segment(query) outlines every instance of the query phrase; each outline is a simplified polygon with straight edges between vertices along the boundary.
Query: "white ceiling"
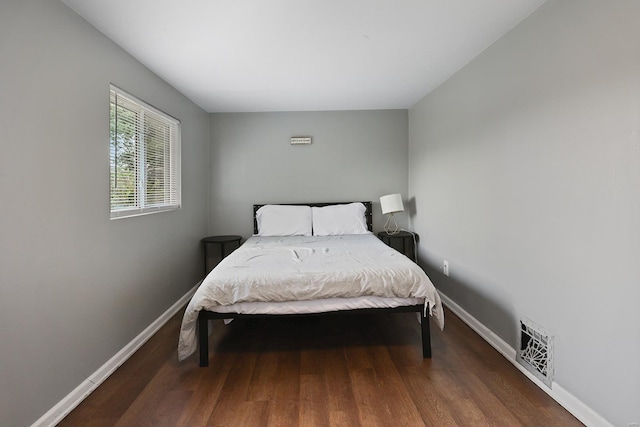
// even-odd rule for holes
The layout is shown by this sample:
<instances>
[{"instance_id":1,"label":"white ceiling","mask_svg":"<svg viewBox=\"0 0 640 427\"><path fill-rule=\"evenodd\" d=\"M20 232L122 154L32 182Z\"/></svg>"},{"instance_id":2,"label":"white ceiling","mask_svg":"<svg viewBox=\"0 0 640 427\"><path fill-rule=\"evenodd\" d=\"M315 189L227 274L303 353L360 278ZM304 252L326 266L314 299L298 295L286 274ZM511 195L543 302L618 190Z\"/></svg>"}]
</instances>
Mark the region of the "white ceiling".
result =
<instances>
[{"instance_id":1,"label":"white ceiling","mask_svg":"<svg viewBox=\"0 0 640 427\"><path fill-rule=\"evenodd\" d=\"M197 0L62 0L70 7L146 66L208 112L353 110L368 109L407 109L413 105L543 4L545 0Z\"/></svg>"}]
</instances>

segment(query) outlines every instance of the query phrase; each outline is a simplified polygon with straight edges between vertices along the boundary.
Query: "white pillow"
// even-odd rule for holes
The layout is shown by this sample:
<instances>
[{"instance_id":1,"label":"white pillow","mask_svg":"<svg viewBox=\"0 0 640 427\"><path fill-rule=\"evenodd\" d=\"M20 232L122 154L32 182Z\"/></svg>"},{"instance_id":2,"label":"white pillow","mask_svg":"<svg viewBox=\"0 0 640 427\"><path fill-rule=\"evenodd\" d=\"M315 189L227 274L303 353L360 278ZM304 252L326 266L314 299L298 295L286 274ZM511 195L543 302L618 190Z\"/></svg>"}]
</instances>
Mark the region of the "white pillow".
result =
<instances>
[{"instance_id":1,"label":"white pillow","mask_svg":"<svg viewBox=\"0 0 640 427\"><path fill-rule=\"evenodd\" d=\"M295 235L312 236L312 227L311 210L309 206L275 205L265 205L258 209L256 213L256 218L258 229L258 236L291 236Z\"/></svg>"},{"instance_id":2,"label":"white pillow","mask_svg":"<svg viewBox=\"0 0 640 427\"><path fill-rule=\"evenodd\" d=\"M335 205L320 207L312 207L313 229L313 234L317 236L359 234L368 234L369 232L365 218L366 207L361 203L349 203L351 204Z\"/></svg>"}]
</instances>

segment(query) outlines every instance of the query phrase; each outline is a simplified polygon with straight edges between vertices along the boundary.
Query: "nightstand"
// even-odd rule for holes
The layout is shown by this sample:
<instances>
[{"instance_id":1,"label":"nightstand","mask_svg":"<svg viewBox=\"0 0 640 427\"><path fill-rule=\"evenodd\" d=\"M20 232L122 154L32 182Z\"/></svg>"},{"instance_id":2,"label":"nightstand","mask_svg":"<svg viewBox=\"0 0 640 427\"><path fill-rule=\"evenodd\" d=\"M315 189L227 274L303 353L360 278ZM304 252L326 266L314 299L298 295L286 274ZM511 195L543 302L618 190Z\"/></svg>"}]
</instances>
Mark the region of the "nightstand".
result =
<instances>
[{"instance_id":1,"label":"nightstand","mask_svg":"<svg viewBox=\"0 0 640 427\"><path fill-rule=\"evenodd\" d=\"M205 250L205 276L223 259L240 246L242 237L237 235L220 235L218 236L212 236L204 238L201 241L203 242Z\"/></svg>"},{"instance_id":2,"label":"nightstand","mask_svg":"<svg viewBox=\"0 0 640 427\"><path fill-rule=\"evenodd\" d=\"M416 262L416 246L419 239L419 235L405 231L400 231L396 234L391 235L384 232L379 232L377 235L384 243L402 253L415 262Z\"/></svg>"}]
</instances>

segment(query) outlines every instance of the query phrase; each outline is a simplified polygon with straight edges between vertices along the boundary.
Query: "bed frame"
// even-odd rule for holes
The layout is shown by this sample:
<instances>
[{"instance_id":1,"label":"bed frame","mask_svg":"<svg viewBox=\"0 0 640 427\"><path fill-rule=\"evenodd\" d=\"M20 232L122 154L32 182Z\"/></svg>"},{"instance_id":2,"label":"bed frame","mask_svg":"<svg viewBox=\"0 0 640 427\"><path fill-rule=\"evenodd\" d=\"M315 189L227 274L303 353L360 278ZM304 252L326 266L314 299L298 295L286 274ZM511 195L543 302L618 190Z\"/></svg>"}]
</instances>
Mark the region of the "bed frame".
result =
<instances>
[{"instance_id":1,"label":"bed frame","mask_svg":"<svg viewBox=\"0 0 640 427\"><path fill-rule=\"evenodd\" d=\"M256 314L220 313L204 310L200 310L198 318L198 334L199 356L199 363L201 367L206 367L209 363L209 319L216 319L259 318L290 317L300 317L374 313L387 312L414 312L419 313L421 320L422 350L423 354L423 358L432 358L429 318L428 313L430 308L418 303L417 305L403 306L391 308L356 309L318 313L300 314L288 314L278 315ZM372 231L372 202L361 202L366 206L365 217L369 231ZM351 202L338 202L336 203L312 203L288 204L291 205L302 205L320 207L339 204L349 203ZM258 209L265 205L253 205L254 217L254 233L257 234L257 228L256 213Z\"/></svg>"}]
</instances>

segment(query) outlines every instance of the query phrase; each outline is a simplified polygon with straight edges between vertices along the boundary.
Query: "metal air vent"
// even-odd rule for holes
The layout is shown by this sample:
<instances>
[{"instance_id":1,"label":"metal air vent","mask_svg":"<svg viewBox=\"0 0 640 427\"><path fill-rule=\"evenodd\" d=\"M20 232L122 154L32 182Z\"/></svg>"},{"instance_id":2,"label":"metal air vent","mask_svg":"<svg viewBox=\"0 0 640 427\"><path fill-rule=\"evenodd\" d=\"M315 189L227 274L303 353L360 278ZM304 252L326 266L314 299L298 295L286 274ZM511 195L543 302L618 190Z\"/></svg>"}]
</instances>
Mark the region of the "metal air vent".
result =
<instances>
[{"instance_id":1,"label":"metal air vent","mask_svg":"<svg viewBox=\"0 0 640 427\"><path fill-rule=\"evenodd\" d=\"M520 330L518 348L516 358L518 362L550 388L553 381L553 336L543 328L528 319L521 319L520 324Z\"/></svg>"}]
</instances>

